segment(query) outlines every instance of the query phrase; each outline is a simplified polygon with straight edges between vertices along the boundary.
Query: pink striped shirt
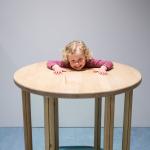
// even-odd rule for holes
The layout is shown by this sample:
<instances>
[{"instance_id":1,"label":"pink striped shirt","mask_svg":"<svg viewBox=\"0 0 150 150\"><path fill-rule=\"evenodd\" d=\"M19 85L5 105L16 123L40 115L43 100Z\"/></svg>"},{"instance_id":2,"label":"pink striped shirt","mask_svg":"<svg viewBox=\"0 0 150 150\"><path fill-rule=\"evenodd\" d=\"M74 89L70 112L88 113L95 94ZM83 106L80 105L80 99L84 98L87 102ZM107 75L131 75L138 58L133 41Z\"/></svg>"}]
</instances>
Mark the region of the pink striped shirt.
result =
<instances>
[{"instance_id":1,"label":"pink striped shirt","mask_svg":"<svg viewBox=\"0 0 150 150\"><path fill-rule=\"evenodd\" d=\"M113 63L111 61L103 60L91 59L87 61L84 67L85 68L98 68L102 66L106 66L107 68L107 70L109 70L113 68ZM63 61L53 60L49 60L47 63L47 67L50 69L52 69L52 66L56 64L60 66L60 67L67 68L71 68L70 64L68 62L67 64Z\"/></svg>"}]
</instances>

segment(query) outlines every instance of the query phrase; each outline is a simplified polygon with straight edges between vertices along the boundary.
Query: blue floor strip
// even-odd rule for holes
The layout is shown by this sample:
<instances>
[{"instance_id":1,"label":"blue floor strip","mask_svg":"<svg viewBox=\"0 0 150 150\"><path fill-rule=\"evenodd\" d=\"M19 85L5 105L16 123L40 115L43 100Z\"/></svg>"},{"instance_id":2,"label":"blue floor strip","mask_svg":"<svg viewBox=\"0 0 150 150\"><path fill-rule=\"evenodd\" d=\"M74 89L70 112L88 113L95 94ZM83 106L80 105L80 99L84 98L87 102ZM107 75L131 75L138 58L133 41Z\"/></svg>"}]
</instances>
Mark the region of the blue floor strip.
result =
<instances>
[{"instance_id":1,"label":"blue floor strip","mask_svg":"<svg viewBox=\"0 0 150 150\"><path fill-rule=\"evenodd\" d=\"M60 150L93 150L94 136L94 129L92 128L59 128L59 144ZM23 128L0 128L0 150L24 150L24 135ZM130 150L150 150L150 128L132 128L131 131L131 146ZM32 132L33 136L33 150L43 150L45 149L44 138L44 128L33 128ZM122 148L122 128L115 128L114 131L114 139L113 150L121 150ZM101 136L101 148L103 148L103 139L104 131L102 127Z\"/></svg>"}]
</instances>

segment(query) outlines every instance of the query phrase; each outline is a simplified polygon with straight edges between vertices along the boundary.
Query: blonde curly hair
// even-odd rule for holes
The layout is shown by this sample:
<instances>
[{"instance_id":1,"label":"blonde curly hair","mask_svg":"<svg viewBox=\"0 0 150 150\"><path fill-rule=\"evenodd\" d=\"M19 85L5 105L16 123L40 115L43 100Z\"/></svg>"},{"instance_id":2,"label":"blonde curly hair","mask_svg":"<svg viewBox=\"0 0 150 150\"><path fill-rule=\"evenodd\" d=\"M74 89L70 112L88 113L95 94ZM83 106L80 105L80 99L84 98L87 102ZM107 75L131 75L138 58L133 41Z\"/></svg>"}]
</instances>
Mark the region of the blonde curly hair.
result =
<instances>
[{"instance_id":1,"label":"blonde curly hair","mask_svg":"<svg viewBox=\"0 0 150 150\"><path fill-rule=\"evenodd\" d=\"M92 55L90 51L87 47L85 43L82 41L75 41L75 40L71 42L66 45L62 52L63 56L63 61L66 63L70 62L68 60L68 56L69 54L73 54L77 52L78 50L83 54L85 55L86 61L87 61L92 58Z\"/></svg>"}]
</instances>

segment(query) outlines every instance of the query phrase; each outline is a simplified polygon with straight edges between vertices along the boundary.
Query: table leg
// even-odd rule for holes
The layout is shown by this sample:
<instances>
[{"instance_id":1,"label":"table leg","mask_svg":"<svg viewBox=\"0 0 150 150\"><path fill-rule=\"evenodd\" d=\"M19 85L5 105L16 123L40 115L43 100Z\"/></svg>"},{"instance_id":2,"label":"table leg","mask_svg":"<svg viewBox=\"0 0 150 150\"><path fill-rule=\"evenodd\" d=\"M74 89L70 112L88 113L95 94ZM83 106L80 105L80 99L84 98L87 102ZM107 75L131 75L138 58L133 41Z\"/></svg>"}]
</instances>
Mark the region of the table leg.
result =
<instances>
[{"instance_id":1,"label":"table leg","mask_svg":"<svg viewBox=\"0 0 150 150\"><path fill-rule=\"evenodd\" d=\"M94 149L96 150L100 150L101 146L101 104L102 98L100 97L96 97L95 100L95 120L94 135Z\"/></svg>"},{"instance_id":2,"label":"table leg","mask_svg":"<svg viewBox=\"0 0 150 150\"><path fill-rule=\"evenodd\" d=\"M123 135L122 146L122 150L129 150L130 148L130 137L131 127L131 123L132 107L132 100L133 90L129 90L131 91L127 91L125 94L125 98L124 109L124 119L123 123L124 121L123 126Z\"/></svg>"},{"instance_id":3,"label":"table leg","mask_svg":"<svg viewBox=\"0 0 150 150\"><path fill-rule=\"evenodd\" d=\"M25 150L32 150L32 131L31 118L31 114L30 99L30 93L26 91L22 90L22 96L23 112L24 128L24 132L25 146Z\"/></svg>"},{"instance_id":4,"label":"table leg","mask_svg":"<svg viewBox=\"0 0 150 150\"><path fill-rule=\"evenodd\" d=\"M59 136L58 129L58 99L56 98L49 97L45 96L44 99L44 115L45 131L45 150L58 150L59 148L59 138L58 134Z\"/></svg>"},{"instance_id":5,"label":"table leg","mask_svg":"<svg viewBox=\"0 0 150 150\"><path fill-rule=\"evenodd\" d=\"M105 114L104 118L105 116L104 123L104 150L113 150L113 136L114 120L114 111L115 101L115 97L114 95L112 96L107 96L105 100Z\"/></svg>"}]
</instances>

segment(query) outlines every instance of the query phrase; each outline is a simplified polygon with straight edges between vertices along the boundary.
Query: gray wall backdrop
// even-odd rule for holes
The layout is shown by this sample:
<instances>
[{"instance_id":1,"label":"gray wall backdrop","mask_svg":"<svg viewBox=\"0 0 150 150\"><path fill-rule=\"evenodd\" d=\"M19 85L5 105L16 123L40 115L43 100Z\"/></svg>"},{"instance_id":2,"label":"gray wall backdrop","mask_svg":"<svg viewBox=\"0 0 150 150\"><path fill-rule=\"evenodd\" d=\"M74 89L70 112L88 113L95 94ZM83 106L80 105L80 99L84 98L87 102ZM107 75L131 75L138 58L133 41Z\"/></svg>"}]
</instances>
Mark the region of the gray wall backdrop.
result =
<instances>
[{"instance_id":1,"label":"gray wall backdrop","mask_svg":"<svg viewBox=\"0 0 150 150\"><path fill-rule=\"evenodd\" d=\"M16 70L25 65L40 61L51 59L61 59L61 50L70 40L83 40L92 51L94 56L101 59L106 59L122 63L128 64L138 69L142 73L143 81L141 85L136 89L134 91L133 113L132 120L132 126L138 126L142 127L146 126L150 127L150 95L149 97L150 73L149 69L150 63L149 57L150 55L149 49L150 45L150 0L112 0L108 1L104 0L36 0L0 0L0 126L22 126L22 106L20 89L13 84L13 75ZM94 117L94 105L93 100L89 99L80 101L67 100L61 99L59 106L60 126L93 126ZM43 101L42 96L32 95L32 110L33 126L43 126ZM116 101L115 126L122 126L122 120L123 104L122 95L118 95Z\"/></svg>"}]
</instances>

